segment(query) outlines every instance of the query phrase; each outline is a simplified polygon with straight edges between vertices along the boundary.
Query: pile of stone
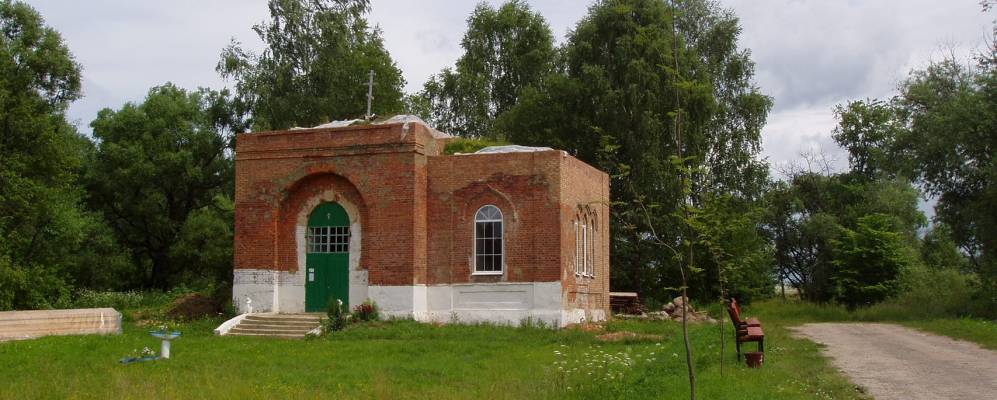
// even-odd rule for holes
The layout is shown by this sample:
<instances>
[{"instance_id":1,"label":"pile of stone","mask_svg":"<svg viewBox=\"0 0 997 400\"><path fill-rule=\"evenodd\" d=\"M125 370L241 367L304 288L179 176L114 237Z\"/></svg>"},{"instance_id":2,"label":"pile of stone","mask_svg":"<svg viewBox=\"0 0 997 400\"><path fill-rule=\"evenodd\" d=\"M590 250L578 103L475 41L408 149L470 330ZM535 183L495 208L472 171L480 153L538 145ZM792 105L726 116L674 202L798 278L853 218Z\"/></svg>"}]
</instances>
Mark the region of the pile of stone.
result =
<instances>
[{"instance_id":1,"label":"pile of stone","mask_svg":"<svg viewBox=\"0 0 997 400\"><path fill-rule=\"evenodd\" d=\"M670 320L675 321L682 321L683 298L680 296L663 306L662 310L643 313L638 315L622 314L615 315L617 318L626 319ZM689 322L699 322L716 323L717 321L702 311L695 311L691 303L687 307Z\"/></svg>"}]
</instances>

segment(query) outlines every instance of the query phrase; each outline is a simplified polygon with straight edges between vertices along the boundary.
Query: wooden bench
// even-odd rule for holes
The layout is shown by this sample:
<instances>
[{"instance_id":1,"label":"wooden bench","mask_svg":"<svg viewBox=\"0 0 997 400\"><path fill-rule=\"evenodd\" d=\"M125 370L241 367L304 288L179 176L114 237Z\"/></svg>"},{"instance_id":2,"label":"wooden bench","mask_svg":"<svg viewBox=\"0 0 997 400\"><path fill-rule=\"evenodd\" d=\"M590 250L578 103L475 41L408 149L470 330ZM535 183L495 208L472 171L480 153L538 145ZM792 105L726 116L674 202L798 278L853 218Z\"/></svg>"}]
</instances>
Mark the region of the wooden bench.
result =
<instances>
[{"instance_id":1,"label":"wooden bench","mask_svg":"<svg viewBox=\"0 0 997 400\"><path fill-rule=\"evenodd\" d=\"M728 312L735 329L735 341L738 361L740 361L741 349L741 343L752 342L758 343L758 352L764 352L764 333L759 320L752 318L745 320L741 318L741 310L736 300L733 297L728 304Z\"/></svg>"}]
</instances>

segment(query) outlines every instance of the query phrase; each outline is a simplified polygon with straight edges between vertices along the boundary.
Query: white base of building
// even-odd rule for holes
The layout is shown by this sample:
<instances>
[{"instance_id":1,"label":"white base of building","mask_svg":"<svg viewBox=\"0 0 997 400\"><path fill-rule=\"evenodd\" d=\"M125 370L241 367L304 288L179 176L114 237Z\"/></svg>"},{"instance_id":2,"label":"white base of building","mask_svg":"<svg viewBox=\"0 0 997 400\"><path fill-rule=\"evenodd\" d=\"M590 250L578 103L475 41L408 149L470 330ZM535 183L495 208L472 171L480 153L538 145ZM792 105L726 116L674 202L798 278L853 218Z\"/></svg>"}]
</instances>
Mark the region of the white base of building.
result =
<instances>
[{"instance_id":1,"label":"white base of building","mask_svg":"<svg viewBox=\"0 0 997 400\"><path fill-rule=\"evenodd\" d=\"M263 269L235 269L233 280L233 302L239 313L264 312L291 313L305 313L305 273L278 271ZM351 306L358 304L368 297L367 276L367 271L362 270L358 271L352 270L349 276L349 296L351 300Z\"/></svg>"},{"instance_id":2,"label":"white base of building","mask_svg":"<svg viewBox=\"0 0 997 400\"><path fill-rule=\"evenodd\" d=\"M377 303L385 317L410 318L424 322L497 323L517 326L524 323L560 327L575 323L606 320L606 313L602 310L565 309L561 282L499 283L471 283L446 285L368 286L366 270L350 272L349 300L351 307L369 298ZM240 313L261 312L300 313L305 311L305 291L304 274L260 269L236 269L234 277L233 300Z\"/></svg>"}]
</instances>

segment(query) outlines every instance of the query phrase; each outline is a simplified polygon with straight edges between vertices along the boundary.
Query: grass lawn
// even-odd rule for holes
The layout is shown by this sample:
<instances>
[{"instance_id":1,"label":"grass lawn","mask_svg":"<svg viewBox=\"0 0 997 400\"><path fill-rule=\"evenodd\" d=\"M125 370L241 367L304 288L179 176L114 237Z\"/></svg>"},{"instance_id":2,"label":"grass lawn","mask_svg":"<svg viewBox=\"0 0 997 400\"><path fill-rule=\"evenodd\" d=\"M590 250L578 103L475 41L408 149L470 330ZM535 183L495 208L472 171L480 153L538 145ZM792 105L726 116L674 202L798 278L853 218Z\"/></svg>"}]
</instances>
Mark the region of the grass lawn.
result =
<instances>
[{"instance_id":1,"label":"grass lawn","mask_svg":"<svg viewBox=\"0 0 997 400\"><path fill-rule=\"evenodd\" d=\"M172 359L123 365L117 360L145 346L158 350L158 342L147 334L147 329L126 322L124 335L57 337L0 343L0 398L443 398L486 398L493 399L572 398L613 399L655 398L674 399L687 398L687 381L679 323L618 321L609 324L606 330L661 335L661 340L645 338L613 343L598 341L593 333L570 329L563 330L463 325L438 326L405 321L385 322L354 326L326 337L300 341L237 337L218 337L211 334L218 321L209 320L183 325L184 336L173 343ZM724 376L720 376L718 325L694 325L692 330L701 399L853 399L866 398L822 359L815 344L789 337L782 325L764 321L767 335L765 367L751 370L735 362L728 329Z\"/></svg>"},{"instance_id":2,"label":"grass lawn","mask_svg":"<svg viewBox=\"0 0 997 400\"><path fill-rule=\"evenodd\" d=\"M887 305L879 305L850 312L838 305L820 305L798 301L766 300L746 309L746 313L760 317L766 327L772 322L782 326L792 326L810 322L880 322L895 323L928 332L976 343L985 348L997 350L997 323L981 319L959 318L924 318L913 315L907 310Z\"/></svg>"}]
</instances>

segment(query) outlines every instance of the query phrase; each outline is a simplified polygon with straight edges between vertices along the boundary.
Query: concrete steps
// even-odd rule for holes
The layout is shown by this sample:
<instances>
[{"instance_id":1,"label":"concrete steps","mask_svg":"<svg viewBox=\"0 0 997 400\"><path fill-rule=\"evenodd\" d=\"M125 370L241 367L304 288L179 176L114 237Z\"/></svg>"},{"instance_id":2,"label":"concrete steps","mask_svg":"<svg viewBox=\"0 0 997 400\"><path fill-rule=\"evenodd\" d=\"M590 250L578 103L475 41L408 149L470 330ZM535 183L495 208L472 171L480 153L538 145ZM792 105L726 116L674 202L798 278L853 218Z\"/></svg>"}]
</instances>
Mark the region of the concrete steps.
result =
<instances>
[{"instance_id":1,"label":"concrete steps","mask_svg":"<svg viewBox=\"0 0 997 400\"><path fill-rule=\"evenodd\" d=\"M0 312L0 340L23 339L52 335L112 334L121 334L121 314L112 308L96 308L94 309L48 310L12 311Z\"/></svg>"},{"instance_id":2,"label":"concrete steps","mask_svg":"<svg viewBox=\"0 0 997 400\"><path fill-rule=\"evenodd\" d=\"M304 338L307 333L320 326L323 318L321 314L249 314L227 332L226 335L239 336L254 336L284 338Z\"/></svg>"}]
</instances>

